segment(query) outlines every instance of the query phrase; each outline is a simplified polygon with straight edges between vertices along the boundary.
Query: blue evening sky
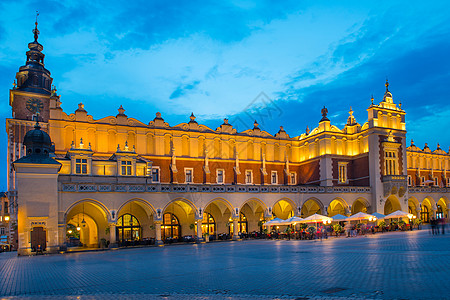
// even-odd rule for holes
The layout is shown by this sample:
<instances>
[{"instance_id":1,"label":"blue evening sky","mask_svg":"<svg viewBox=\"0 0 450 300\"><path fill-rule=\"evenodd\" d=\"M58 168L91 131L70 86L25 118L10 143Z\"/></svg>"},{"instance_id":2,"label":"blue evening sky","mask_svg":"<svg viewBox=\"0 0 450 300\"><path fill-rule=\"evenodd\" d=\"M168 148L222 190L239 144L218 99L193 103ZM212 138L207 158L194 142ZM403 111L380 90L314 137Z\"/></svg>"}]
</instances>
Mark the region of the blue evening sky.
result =
<instances>
[{"instance_id":1,"label":"blue evening sky","mask_svg":"<svg viewBox=\"0 0 450 300\"><path fill-rule=\"evenodd\" d=\"M342 129L351 106L358 122L365 123L372 93L377 104L384 94L384 82L388 76L395 103L401 102L407 113L408 146L411 137L421 149L426 141L433 151L438 142L445 151L450 145L450 136L445 133L450 123L450 4L446 1L175 1L87 1L1 0L0 5L0 86L4 99L0 104L2 120L10 116L8 93L19 67L25 63L27 43L32 41L35 11L39 9L39 41L44 47L46 67L51 71L66 113L74 112L79 102L84 102L86 110L96 118L117 114L117 109L122 103L127 115L147 123L154 118L157 111L172 125L187 121L193 111L198 121L214 129L223 123L225 116L240 131L252 128L254 119L258 120L261 128L275 135L281 124L290 136L296 136L317 126L322 106L327 106L331 123ZM4 141L0 154L6 161L6 134L3 120L0 138ZM1 166L0 190L6 190L6 163Z\"/></svg>"}]
</instances>

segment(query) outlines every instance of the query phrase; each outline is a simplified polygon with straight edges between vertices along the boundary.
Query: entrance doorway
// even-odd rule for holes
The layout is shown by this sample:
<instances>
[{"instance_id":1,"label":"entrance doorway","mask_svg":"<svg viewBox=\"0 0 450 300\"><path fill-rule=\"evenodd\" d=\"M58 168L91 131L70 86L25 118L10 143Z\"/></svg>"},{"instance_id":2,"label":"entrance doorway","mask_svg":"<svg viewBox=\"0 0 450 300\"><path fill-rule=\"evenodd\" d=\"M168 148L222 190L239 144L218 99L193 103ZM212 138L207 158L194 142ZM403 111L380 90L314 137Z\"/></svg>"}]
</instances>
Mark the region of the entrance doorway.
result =
<instances>
[{"instance_id":1,"label":"entrance doorway","mask_svg":"<svg viewBox=\"0 0 450 300\"><path fill-rule=\"evenodd\" d=\"M34 227L32 231L31 232L31 244L32 252L36 252L37 250L41 251L45 251L46 247L46 232L43 227Z\"/></svg>"}]
</instances>

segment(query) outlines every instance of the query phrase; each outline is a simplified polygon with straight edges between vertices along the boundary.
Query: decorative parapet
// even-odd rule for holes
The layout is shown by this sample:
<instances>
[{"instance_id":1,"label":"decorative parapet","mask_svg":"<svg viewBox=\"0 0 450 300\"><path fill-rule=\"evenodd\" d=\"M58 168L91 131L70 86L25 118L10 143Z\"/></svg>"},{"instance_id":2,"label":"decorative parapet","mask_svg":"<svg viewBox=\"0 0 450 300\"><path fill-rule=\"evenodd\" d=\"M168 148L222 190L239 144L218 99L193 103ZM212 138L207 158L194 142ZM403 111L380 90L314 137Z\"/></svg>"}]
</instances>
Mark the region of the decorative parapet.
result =
<instances>
[{"instance_id":1,"label":"decorative parapet","mask_svg":"<svg viewBox=\"0 0 450 300\"><path fill-rule=\"evenodd\" d=\"M409 193L450 193L450 187L409 187L408 190Z\"/></svg>"},{"instance_id":2,"label":"decorative parapet","mask_svg":"<svg viewBox=\"0 0 450 300\"><path fill-rule=\"evenodd\" d=\"M265 193L371 193L371 187L327 187L305 186L296 186L244 185L229 185L183 184L105 184L63 183L60 185L60 191L65 192L118 192L141 193L148 192L177 193Z\"/></svg>"}]
</instances>

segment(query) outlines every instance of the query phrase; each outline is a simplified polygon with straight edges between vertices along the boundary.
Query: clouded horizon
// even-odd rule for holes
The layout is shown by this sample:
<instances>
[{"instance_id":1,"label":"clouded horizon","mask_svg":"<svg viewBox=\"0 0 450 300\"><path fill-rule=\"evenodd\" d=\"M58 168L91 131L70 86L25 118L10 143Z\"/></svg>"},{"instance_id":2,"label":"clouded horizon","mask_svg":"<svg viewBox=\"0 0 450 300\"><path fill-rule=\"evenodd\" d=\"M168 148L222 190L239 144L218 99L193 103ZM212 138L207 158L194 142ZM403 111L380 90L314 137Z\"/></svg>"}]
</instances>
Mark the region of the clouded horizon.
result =
<instances>
[{"instance_id":1,"label":"clouded horizon","mask_svg":"<svg viewBox=\"0 0 450 300\"><path fill-rule=\"evenodd\" d=\"M332 124L342 128L351 105L358 123L363 124L367 119L367 110L372 93L376 104L380 102L385 91L384 82L388 76L395 103L401 102L406 112L408 145L411 137L421 149L426 141L434 151L438 142L445 151L450 145L450 137L441 133L449 126L450 108L448 97L450 90L450 21L450 5L445 1L378 1L369 3L358 1L281 1L223 1L214 5L197 1L143 1L109 1L103 5L87 1L2 1L0 24L0 61L3 71L0 75L0 86L5 98L1 105L3 119L11 116L8 95L18 68L25 63L27 45L33 38L31 31L34 25L35 10L39 10L39 41L44 47L46 68L50 70L66 113L74 113L78 103L83 102L87 111L96 119L117 114L117 108L123 104L127 115L147 124L159 110L171 126L188 121L191 111L197 116L197 121L214 129L220 125L225 117L241 131L251 128L256 118L261 128L275 135L281 124L291 137L300 135L308 125L310 129L316 127L321 117L320 108L327 106ZM255 112L255 102L261 104L261 95L267 95L274 109L272 114L264 116ZM6 190L6 164L2 169L4 181L2 190ZM5 125L3 121L1 137L6 142ZM6 148L0 152L6 158Z\"/></svg>"}]
</instances>

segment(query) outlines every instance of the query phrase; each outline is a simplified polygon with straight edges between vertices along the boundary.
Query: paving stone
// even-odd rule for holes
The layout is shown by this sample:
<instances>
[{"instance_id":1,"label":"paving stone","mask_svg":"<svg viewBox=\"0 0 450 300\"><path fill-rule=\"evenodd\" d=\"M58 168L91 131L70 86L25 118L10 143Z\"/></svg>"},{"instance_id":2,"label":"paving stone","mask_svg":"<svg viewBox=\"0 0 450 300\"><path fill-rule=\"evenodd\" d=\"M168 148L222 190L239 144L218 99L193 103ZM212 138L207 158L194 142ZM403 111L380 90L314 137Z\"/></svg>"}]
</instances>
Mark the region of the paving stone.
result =
<instances>
[{"instance_id":1,"label":"paving stone","mask_svg":"<svg viewBox=\"0 0 450 300\"><path fill-rule=\"evenodd\" d=\"M248 240L236 242L141 248L97 252L75 253L26 257L17 257L15 253L0 253L0 296L4 299L108 299L112 297L119 299L330 299L439 299L447 298L450 275L450 235L431 236L426 230L411 232L387 233L354 238L333 238L321 241L300 241Z\"/></svg>"}]
</instances>

